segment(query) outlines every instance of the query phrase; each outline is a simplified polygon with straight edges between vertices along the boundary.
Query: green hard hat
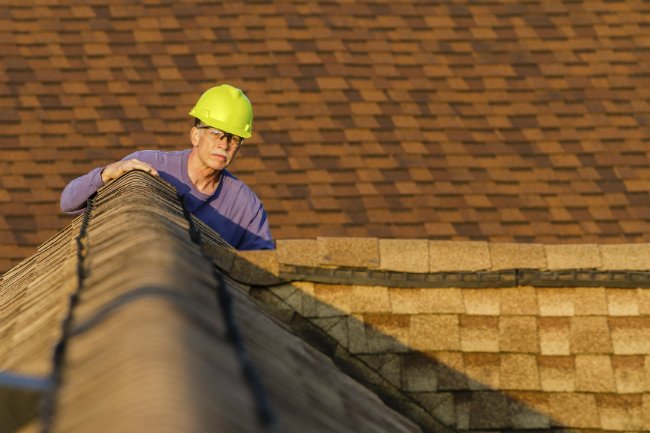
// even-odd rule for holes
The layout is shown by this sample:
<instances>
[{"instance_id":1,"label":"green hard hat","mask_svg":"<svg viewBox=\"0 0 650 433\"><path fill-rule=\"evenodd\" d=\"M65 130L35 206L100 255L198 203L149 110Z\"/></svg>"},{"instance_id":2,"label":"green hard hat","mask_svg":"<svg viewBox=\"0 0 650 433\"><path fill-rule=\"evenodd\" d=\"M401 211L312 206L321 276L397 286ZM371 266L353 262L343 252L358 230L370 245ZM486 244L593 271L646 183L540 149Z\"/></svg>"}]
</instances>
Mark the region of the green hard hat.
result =
<instances>
[{"instance_id":1,"label":"green hard hat","mask_svg":"<svg viewBox=\"0 0 650 433\"><path fill-rule=\"evenodd\" d=\"M250 138L252 135L253 112L251 103L241 89L225 84L209 88L208 90L203 93L195 105L188 114L199 119L205 124L232 134L245 138Z\"/></svg>"}]
</instances>

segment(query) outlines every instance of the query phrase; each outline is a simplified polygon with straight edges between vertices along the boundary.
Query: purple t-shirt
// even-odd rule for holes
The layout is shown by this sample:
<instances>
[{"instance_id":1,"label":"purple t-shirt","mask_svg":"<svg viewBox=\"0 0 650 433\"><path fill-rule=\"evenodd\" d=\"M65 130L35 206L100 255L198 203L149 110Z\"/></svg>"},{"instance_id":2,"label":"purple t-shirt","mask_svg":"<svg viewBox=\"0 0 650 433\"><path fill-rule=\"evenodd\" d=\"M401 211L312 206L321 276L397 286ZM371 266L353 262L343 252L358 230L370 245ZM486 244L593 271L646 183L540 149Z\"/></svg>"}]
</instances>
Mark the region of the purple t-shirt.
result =
<instances>
[{"instance_id":1,"label":"purple t-shirt","mask_svg":"<svg viewBox=\"0 0 650 433\"><path fill-rule=\"evenodd\" d=\"M136 158L149 164L157 170L161 178L172 184L183 201L186 209L203 221L219 234L225 240L238 250L274 249L274 244L269 227L266 213L260 200L249 187L226 170L221 171L221 179L214 194L204 194L195 188L187 172L188 160L191 149L186 150L168 152L152 150L139 151L126 156L124 160ZM101 176L102 167L97 167L87 174L71 181L64 189L61 196L61 209L68 213L79 213L86 206L86 201L103 183Z\"/></svg>"}]
</instances>

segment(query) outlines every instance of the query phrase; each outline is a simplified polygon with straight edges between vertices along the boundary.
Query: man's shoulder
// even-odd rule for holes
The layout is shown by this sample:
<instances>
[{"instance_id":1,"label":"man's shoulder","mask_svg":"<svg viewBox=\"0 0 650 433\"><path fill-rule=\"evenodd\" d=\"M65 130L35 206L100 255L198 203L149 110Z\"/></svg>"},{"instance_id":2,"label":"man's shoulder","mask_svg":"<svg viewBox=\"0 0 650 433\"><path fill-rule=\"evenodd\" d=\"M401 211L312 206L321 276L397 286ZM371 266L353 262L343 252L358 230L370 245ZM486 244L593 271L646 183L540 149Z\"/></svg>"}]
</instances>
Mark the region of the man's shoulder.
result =
<instances>
[{"instance_id":1,"label":"man's shoulder","mask_svg":"<svg viewBox=\"0 0 650 433\"><path fill-rule=\"evenodd\" d=\"M259 199L252 189L243 181L238 178L230 172L225 169L222 172L222 180L225 188L239 195L240 194L247 196L249 201L256 203L260 201Z\"/></svg>"},{"instance_id":2,"label":"man's shoulder","mask_svg":"<svg viewBox=\"0 0 650 433\"><path fill-rule=\"evenodd\" d=\"M174 151L148 150L143 150L132 153L123 159L137 159L150 165L160 171L164 171L178 175L186 150Z\"/></svg>"},{"instance_id":3,"label":"man's shoulder","mask_svg":"<svg viewBox=\"0 0 650 433\"><path fill-rule=\"evenodd\" d=\"M221 170L221 175L223 179L229 181L227 182L239 183L244 184L244 182L240 180L228 170L226 169Z\"/></svg>"},{"instance_id":4,"label":"man's shoulder","mask_svg":"<svg viewBox=\"0 0 650 433\"><path fill-rule=\"evenodd\" d=\"M238 178L229 171L227 169L223 169L221 173L222 179L223 182L231 187L236 187L241 188L252 191L246 184L246 183Z\"/></svg>"}]
</instances>

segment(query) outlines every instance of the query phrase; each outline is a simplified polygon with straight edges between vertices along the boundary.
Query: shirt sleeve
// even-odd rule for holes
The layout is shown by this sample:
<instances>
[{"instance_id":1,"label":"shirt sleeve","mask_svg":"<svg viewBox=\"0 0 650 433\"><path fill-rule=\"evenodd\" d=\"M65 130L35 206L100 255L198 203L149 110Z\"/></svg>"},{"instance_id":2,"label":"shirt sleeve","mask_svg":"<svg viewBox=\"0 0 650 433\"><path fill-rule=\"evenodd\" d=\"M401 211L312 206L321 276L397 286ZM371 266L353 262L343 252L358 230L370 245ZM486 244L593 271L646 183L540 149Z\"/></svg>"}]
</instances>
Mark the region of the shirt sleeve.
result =
<instances>
[{"instance_id":1,"label":"shirt sleeve","mask_svg":"<svg viewBox=\"0 0 650 433\"><path fill-rule=\"evenodd\" d=\"M71 181L64 189L61 195L60 202L61 210L67 213L78 214L85 208L87 199L100 187L104 184L101 178L101 172L104 167L97 167L86 174Z\"/></svg>"},{"instance_id":2,"label":"shirt sleeve","mask_svg":"<svg viewBox=\"0 0 650 433\"><path fill-rule=\"evenodd\" d=\"M98 188L105 185L101 178L101 173L104 167L97 167L88 173L73 180L66 186L62 192L60 200L61 211L72 214L79 214L85 209L87 199L96 192ZM121 159L124 160L132 159L138 157L139 152L134 152Z\"/></svg>"}]
</instances>

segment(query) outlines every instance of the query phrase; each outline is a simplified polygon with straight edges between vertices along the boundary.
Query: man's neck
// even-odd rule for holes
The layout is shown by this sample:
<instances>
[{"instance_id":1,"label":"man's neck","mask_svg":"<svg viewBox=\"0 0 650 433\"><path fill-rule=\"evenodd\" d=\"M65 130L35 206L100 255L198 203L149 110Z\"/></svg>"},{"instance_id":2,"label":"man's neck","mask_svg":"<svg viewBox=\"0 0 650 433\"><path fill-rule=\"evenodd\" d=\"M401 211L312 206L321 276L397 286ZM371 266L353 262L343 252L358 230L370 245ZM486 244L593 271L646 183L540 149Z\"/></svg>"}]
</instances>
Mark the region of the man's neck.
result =
<instances>
[{"instance_id":1,"label":"man's neck","mask_svg":"<svg viewBox=\"0 0 650 433\"><path fill-rule=\"evenodd\" d=\"M211 194L215 192L221 178L221 171L212 169L208 167L202 167L197 164L196 155L190 154L187 170L188 176L196 189L205 194Z\"/></svg>"}]
</instances>

